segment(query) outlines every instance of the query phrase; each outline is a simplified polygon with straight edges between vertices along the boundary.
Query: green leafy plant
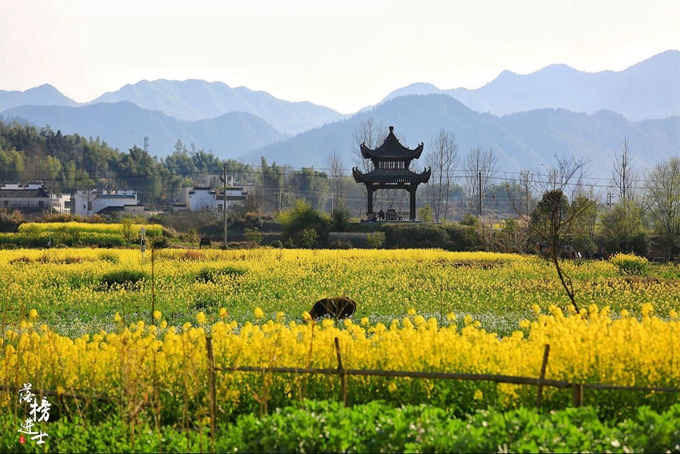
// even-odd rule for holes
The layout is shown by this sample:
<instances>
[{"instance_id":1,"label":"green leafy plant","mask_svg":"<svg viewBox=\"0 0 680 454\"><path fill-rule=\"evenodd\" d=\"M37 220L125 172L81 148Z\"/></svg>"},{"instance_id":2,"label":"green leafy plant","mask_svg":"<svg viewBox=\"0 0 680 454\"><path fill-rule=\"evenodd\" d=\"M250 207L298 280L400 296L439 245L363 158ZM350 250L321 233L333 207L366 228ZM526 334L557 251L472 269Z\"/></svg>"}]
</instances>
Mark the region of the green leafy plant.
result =
<instances>
[{"instance_id":1,"label":"green leafy plant","mask_svg":"<svg viewBox=\"0 0 680 454\"><path fill-rule=\"evenodd\" d=\"M386 236L384 232L373 232L367 234L367 240L369 247L375 249L379 248L385 244Z\"/></svg>"}]
</instances>

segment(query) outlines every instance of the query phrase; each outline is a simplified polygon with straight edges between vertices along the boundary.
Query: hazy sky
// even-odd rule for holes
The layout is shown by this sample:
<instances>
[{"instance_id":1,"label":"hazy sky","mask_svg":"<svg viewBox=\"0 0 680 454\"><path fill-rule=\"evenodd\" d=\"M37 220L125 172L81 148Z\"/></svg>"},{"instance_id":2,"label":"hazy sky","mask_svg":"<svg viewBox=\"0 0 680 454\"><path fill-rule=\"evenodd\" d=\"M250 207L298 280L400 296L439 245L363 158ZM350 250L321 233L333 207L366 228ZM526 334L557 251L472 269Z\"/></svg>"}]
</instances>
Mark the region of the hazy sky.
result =
<instances>
[{"instance_id":1,"label":"hazy sky","mask_svg":"<svg viewBox=\"0 0 680 454\"><path fill-rule=\"evenodd\" d=\"M225 0L109 0L0 0L0 90L24 90L47 82L78 102L86 102L108 91L145 79L201 79L266 91L280 98L293 101L307 100L349 113L379 101L392 90L416 82L430 82L441 88L477 88L494 79L504 68L519 73L530 73L552 63L565 63L581 71L620 70L665 50L680 49L680 0L420 0L398 1L248 0L236 2Z\"/></svg>"}]
</instances>

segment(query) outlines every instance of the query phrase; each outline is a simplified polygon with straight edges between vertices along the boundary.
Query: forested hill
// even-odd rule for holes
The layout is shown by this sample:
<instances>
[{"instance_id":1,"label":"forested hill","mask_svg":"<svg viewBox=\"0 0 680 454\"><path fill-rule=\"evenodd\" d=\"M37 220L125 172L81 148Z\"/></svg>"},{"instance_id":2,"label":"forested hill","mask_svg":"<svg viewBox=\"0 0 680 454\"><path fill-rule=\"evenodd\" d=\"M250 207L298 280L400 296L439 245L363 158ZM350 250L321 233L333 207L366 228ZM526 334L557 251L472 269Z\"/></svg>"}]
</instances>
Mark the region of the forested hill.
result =
<instances>
[{"instance_id":1,"label":"forested hill","mask_svg":"<svg viewBox=\"0 0 680 454\"><path fill-rule=\"evenodd\" d=\"M4 111L4 115L24 118L41 127L48 125L52 130L59 130L63 133L105 137L109 145L124 151L135 145L142 146L145 136L149 136L149 149L151 154L162 157L171 153L178 138L187 144L194 144L198 148L210 150L222 159L236 157L248 151L282 139L285 137L259 117L245 112L232 112L213 119L188 122L173 118L161 112L143 109L130 102L101 103L80 107L48 106L22 106Z\"/></svg>"},{"instance_id":2,"label":"forested hill","mask_svg":"<svg viewBox=\"0 0 680 454\"><path fill-rule=\"evenodd\" d=\"M211 153L202 150L188 151L181 141L176 142L172 152L167 157L160 159L135 146L123 152L113 148L99 138L85 138L77 134L66 135L48 128L37 129L17 122L7 123L0 122L0 183L13 182L42 181L50 188L54 187L55 193L66 193L96 185L113 189L132 189L138 191L142 202L150 204L152 200L171 202L177 195L181 186L190 185L203 174L221 174L224 162ZM240 176L252 170L235 161L228 161L230 173Z\"/></svg>"}]
</instances>

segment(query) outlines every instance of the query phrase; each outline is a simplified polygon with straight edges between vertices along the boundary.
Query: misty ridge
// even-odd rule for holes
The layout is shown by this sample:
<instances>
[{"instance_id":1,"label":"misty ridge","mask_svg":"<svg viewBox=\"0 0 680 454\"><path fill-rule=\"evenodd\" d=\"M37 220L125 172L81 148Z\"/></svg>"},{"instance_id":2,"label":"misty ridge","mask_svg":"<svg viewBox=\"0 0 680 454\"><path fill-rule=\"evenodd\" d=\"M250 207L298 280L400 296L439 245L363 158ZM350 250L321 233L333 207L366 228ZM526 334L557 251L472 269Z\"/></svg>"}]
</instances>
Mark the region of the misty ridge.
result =
<instances>
[{"instance_id":1,"label":"misty ridge","mask_svg":"<svg viewBox=\"0 0 680 454\"><path fill-rule=\"evenodd\" d=\"M491 148L499 156L499 168L510 171L539 163L551 163L554 155L588 157L595 171L611 168L611 162L624 137L628 138L635 157L643 165L650 166L668 157L680 154L680 51L669 50L620 71L582 72L565 65L551 65L525 76L504 70L496 79L477 89L440 89L428 83L415 83L391 92L377 105L367 107L350 116L310 102L292 102L279 99L266 92L240 87L232 88L222 82L157 80L140 82L103 95L87 103L78 104L48 84L25 91L0 91L0 113L6 118L19 117L36 126L94 137L99 136L114 148L125 150L142 143L145 136L150 138L150 154L162 157L171 153L177 140L212 152L221 159L236 158L248 163L257 162L261 156L280 164L322 168L331 150L340 153L349 169L352 164L352 131L368 118L385 125L394 125L407 145L428 142L442 127L453 132L463 153L474 147Z\"/></svg>"}]
</instances>

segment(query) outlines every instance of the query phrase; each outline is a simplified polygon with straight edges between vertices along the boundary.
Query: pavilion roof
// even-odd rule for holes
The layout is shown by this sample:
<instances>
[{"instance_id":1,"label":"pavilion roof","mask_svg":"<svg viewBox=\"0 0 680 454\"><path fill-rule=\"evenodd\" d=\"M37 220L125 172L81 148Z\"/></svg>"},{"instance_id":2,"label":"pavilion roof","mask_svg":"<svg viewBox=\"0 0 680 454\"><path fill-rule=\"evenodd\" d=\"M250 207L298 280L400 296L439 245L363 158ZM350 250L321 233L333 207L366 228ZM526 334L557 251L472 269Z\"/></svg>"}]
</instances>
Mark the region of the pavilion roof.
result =
<instances>
[{"instance_id":1,"label":"pavilion roof","mask_svg":"<svg viewBox=\"0 0 680 454\"><path fill-rule=\"evenodd\" d=\"M357 183L372 183L387 184L391 183L402 184L427 183L431 175L431 169L429 168L425 170L421 173L417 173L407 169L374 169L367 173L362 173L356 166L353 170L353 174L354 178Z\"/></svg>"},{"instance_id":2,"label":"pavilion roof","mask_svg":"<svg viewBox=\"0 0 680 454\"><path fill-rule=\"evenodd\" d=\"M416 148L412 150L401 144L393 132L394 127L390 125L389 129L390 131L382 145L374 149L367 148L363 142L360 146L362 157L366 159L379 160L410 160L419 158L423 150L423 143L420 143Z\"/></svg>"}]
</instances>

